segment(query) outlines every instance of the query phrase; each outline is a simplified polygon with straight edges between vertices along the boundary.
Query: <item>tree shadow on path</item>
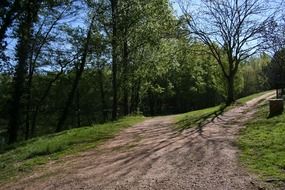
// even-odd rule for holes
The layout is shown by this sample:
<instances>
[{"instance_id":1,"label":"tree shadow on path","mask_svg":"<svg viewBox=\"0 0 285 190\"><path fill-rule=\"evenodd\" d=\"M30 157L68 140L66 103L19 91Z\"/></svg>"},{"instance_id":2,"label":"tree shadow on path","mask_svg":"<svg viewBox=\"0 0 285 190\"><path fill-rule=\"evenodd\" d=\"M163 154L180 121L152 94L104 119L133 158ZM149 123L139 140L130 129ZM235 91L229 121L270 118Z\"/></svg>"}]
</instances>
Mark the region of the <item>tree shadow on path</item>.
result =
<instances>
[{"instance_id":1,"label":"tree shadow on path","mask_svg":"<svg viewBox=\"0 0 285 190\"><path fill-rule=\"evenodd\" d=\"M212 122L224 113L227 107L228 106L222 106L217 110L207 114L204 114L193 120L193 118L189 117L187 117L184 119L178 122L177 123L178 126L180 126L179 132L181 132L187 129L195 127L194 130L194 132L198 132L201 136L202 135L204 126Z\"/></svg>"}]
</instances>

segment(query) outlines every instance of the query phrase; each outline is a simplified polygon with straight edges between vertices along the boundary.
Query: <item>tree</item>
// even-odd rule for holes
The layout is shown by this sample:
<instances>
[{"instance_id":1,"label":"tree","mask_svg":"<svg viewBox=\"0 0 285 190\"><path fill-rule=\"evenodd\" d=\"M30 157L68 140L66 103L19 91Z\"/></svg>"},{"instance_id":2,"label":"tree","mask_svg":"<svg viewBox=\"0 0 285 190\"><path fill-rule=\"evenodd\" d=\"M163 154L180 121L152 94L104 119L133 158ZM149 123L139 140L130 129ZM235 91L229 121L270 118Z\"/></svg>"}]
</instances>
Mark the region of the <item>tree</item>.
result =
<instances>
[{"instance_id":1,"label":"tree","mask_svg":"<svg viewBox=\"0 0 285 190\"><path fill-rule=\"evenodd\" d=\"M263 53L258 56L254 56L254 57L248 59L248 61L244 62L241 66L241 74L244 82L244 86L242 91L240 95L243 97L248 95L267 90L269 89L268 80L268 79L265 72L264 71L268 66L269 62L270 64L271 59L269 55L265 53Z\"/></svg>"},{"instance_id":2,"label":"tree","mask_svg":"<svg viewBox=\"0 0 285 190\"><path fill-rule=\"evenodd\" d=\"M1 2L0 11L0 61L3 60L1 61L7 62L7 57L5 54L7 43L5 40L7 36L6 34L8 29L11 27L14 22L22 13L23 12L22 5L24 1L23 0L22 4L20 0L11 1L9 0L4 0ZM2 68L0 70L3 71L4 69L3 65Z\"/></svg>"},{"instance_id":3,"label":"tree","mask_svg":"<svg viewBox=\"0 0 285 190\"><path fill-rule=\"evenodd\" d=\"M283 48L276 52L272 58L271 61L264 70L266 74L271 88L281 88L277 85L280 84L284 85L285 81L285 74L284 76L285 70L285 48Z\"/></svg>"},{"instance_id":4,"label":"tree","mask_svg":"<svg viewBox=\"0 0 285 190\"><path fill-rule=\"evenodd\" d=\"M120 73L119 77L120 95L119 93L124 115L137 111L138 105L143 84L146 78L153 78L150 75L141 70L147 70L148 66L153 66L154 62L152 59L152 54L158 54L158 48L163 45L163 41L170 39L175 38L176 20L172 13L172 10L167 0L156 0L148 2L139 0L130 0L122 2L120 5L119 27L120 31L119 40ZM153 70L149 72L155 75L160 75L160 73L153 73ZM144 77L142 73L146 74L149 77ZM173 52L167 51L170 55ZM158 55L157 57L158 63L159 61Z\"/></svg>"},{"instance_id":5,"label":"tree","mask_svg":"<svg viewBox=\"0 0 285 190\"><path fill-rule=\"evenodd\" d=\"M117 34L118 28L118 0L109 0L111 1L112 23L112 84L113 96L112 115L112 120L116 120L117 118L117 106L118 108L117 99L117 70L118 54L117 56L118 45L117 40L118 42L118 32Z\"/></svg>"},{"instance_id":6,"label":"tree","mask_svg":"<svg viewBox=\"0 0 285 190\"><path fill-rule=\"evenodd\" d=\"M261 43L261 32L268 26L271 16L267 15L268 9L266 4L261 0L201 0L201 9L199 9L199 14L192 13L191 11L182 6L185 18L189 27L189 33L193 35L207 45L212 56L214 57L221 69L224 77L227 83L227 96L226 101L227 105L231 104L235 100L234 87L234 80L239 68L240 63L256 53L262 48Z\"/></svg>"},{"instance_id":7,"label":"tree","mask_svg":"<svg viewBox=\"0 0 285 190\"><path fill-rule=\"evenodd\" d=\"M91 37L92 39L92 30L95 17L96 16L92 16L90 25L89 26L87 33L87 35L83 43L81 59L80 60L76 65L76 73L75 78L72 85L71 89L69 93L65 104L62 112L59 118L56 130L58 132L62 130L65 122L68 116L69 110L69 108L72 103L79 84L79 82L82 76L84 69L86 65L87 57L89 52Z\"/></svg>"},{"instance_id":8,"label":"tree","mask_svg":"<svg viewBox=\"0 0 285 190\"><path fill-rule=\"evenodd\" d=\"M21 2L20 0L16 0L12 2L10 1L4 0L1 2L0 15L0 22L0 42L1 42L5 39L5 35L7 30L12 24L14 20L20 16L21 10Z\"/></svg>"},{"instance_id":9,"label":"tree","mask_svg":"<svg viewBox=\"0 0 285 190\"><path fill-rule=\"evenodd\" d=\"M26 80L28 65L28 60L31 48L31 38L33 27L33 25L36 21L38 15L39 5L38 1L34 0L28 0L23 2L24 4L24 12L21 19L22 19L17 31L19 36L18 43L16 49L16 55L18 63L17 63L14 76L13 83L13 91L11 100L10 105L10 112L9 110L10 115L8 127L9 143L14 143L17 139L18 132L21 120L22 115L23 101L23 96L25 92Z\"/></svg>"},{"instance_id":10,"label":"tree","mask_svg":"<svg viewBox=\"0 0 285 190\"><path fill-rule=\"evenodd\" d=\"M59 21L63 20L65 18L66 20L68 15L74 12L70 11L73 4L68 1L64 1L52 2L47 1L45 7L41 9L40 14L41 19L35 24L37 29L37 31L33 34L32 38L30 54L29 58L28 75L26 91L26 104L25 139L28 139L30 135L34 136L33 135L35 131L36 119L38 110L41 105L39 104L44 101L50 91L51 85L48 85L46 91L38 103L37 101L37 105L32 105L32 96L33 78L37 68L41 65L39 62L45 62L42 60L38 61L43 55L42 51L49 45L59 39L52 34L58 25ZM64 68L68 64L62 63L59 58L58 64L60 67L59 76L52 80L51 84L57 80L62 73ZM32 112L34 106L35 107L34 111L33 118L30 116ZM55 57L59 57L56 54Z\"/></svg>"},{"instance_id":11,"label":"tree","mask_svg":"<svg viewBox=\"0 0 285 190\"><path fill-rule=\"evenodd\" d=\"M284 1L281 1L279 5L279 9L276 10L276 16L272 17L269 21L269 23L268 25L262 33L263 37L264 44L263 45L265 50L271 54L272 56L278 51L279 51L285 47L285 16L283 10L284 12Z\"/></svg>"}]
</instances>

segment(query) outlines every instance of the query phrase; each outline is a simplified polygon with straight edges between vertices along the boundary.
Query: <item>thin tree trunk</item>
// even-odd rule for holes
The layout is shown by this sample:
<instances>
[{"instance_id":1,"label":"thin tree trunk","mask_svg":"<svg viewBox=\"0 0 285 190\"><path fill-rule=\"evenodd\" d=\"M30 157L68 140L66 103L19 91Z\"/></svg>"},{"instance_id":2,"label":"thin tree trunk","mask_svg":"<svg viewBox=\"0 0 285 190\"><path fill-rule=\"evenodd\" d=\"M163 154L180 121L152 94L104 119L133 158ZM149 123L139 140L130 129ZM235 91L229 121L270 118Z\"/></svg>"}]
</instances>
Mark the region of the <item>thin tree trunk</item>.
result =
<instances>
[{"instance_id":1,"label":"thin tree trunk","mask_svg":"<svg viewBox=\"0 0 285 190\"><path fill-rule=\"evenodd\" d=\"M105 96L104 85L103 76L102 69L101 71L99 67L98 69L100 70L98 71L99 77L99 81L100 91L101 97L102 111L103 121L105 122L107 119L106 105Z\"/></svg>"},{"instance_id":2,"label":"thin tree trunk","mask_svg":"<svg viewBox=\"0 0 285 190\"><path fill-rule=\"evenodd\" d=\"M136 87L135 89L135 84L133 84L132 87L131 91L130 106L130 113L133 113L135 109L134 106L135 108L135 94L136 92L135 91Z\"/></svg>"},{"instance_id":3,"label":"thin tree trunk","mask_svg":"<svg viewBox=\"0 0 285 190\"><path fill-rule=\"evenodd\" d=\"M42 96L38 102L35 107L35 111L34 111L32 119L31 132L31 136L34 136L36 127L37 117L41 106L45 100L48 96L51 89L53 85L59 78L64 72L64 69L67 65L75 60L77 56L76 55L73 59L63 64L59 64L61 65L61 69L59 73L56 74L55 78L51 80L47 86L47 87Z\"/></svg>"},{"instance_id":4,"label":"thin tree trunk","mask_svg":"<svg viewBox=\"0 0 285 190\"><path fill-rule=\"evenodd\" d=\"M77 127L79 128L81 125L81 117L80 102L80 91L78 86L76 96L76 108L77 122Z\"/></svg>"},{"instance_id":5,"label":"thin tree trunk","mask_svg":"<svg viewBox=\"0 0 285 190\"><path fill-rule=\"evenodd\" d=\"M234 101L234 75L232 74L231 73L227 79L227 84L228 82L227 87L227 96L226 105L229 105L233 103Z\"/></svg>"},{"instance_id":6,"label":"thin tree trunk","mask_svg":"<svg viewBox=\"0 0 285 190\"><path fill-rule=\"evenodd\" d=\"M41 106L46 98L47 98L52 86L58 79L63 72L63 67L62 69L56 76L53 80L51 80L47 86L47 87L44 93L37 104L35 108L35 110L33 114L32 120L31 131L31 136L34 136L35 132L36 124L38 113L40 109Z\"/></svg>"},{"instance_id":7,"label":"thin tree trunk","mask_svg":"<svg viewBox=\"0 0 285 190\"><path fill-rule=\"evenodd\" d=\"M131 113L136 112L138 109L139 103L140 93L139 95L140 87L140 81L136 82L132 89L131 101L131 105L130 107Z\"/></svg>"},{"instance_id":8,"label":"thin tree trunk","mask_svg":"<svg viewBox=\"0 0 285 190\"><path fill-rule=\"evenodd\" d=\"M29 77L27 85L27 98L26 115L26 121L25 126L26 124L25 135L25 136L26 141L29 137L30 133L30 113L32 105L30 104L32 104L31 100L32 102L31 90L32 86L33 72L30 64L29 73Z\"/></svg>"},{"instance_id":9,"label":"thin tree trunk","mask_svg":"<svg viewBox=\"0 0 285 190\"><path fill-rule=\"evenodd\" d=\"M151 91L149 91L148 94L149 103L150 113L151 116L154 116L154 105L155 107L154 103L155 104L153 95Z\"/></svg>"},{"instance_id":10,"label":"thin tree trunk","mask_svg":"<svg viewBox=\"0 0 285 190\"><path fill-rule=\"evenodd\" d=\"M79 67L79 69L76 73L75 79L74 79L71 90L69 94L66 102L64 106L64 108L58 121L57 127L56 128L56 132L59 132L63 130L63 126L64 126L66 120L69 113L69 109L71 104L72 104L74 97L75 94L81 77L84 70L85 62L86 61L82 61ZM83 57L82 60L84 59Z\"/></svg>"},{"instance_id":11,"label":"thin tree trunk","mask_svg":"<svg viewBox=\"0 0 285 190\"><path fill-rule=\"evenodd\" d=\"M139 80L137 84L137 87L135 97L135 106L134 107L136 112L137 112L139 108L140 98L140 93L141 85L141 81Z\"/></svg>"},{"instance_id":12,"label":"thin tree trunk","mask_svg":"<svg viewBox=\"0 0 285 190\"><path fill-rule=\"evenodd\" d=\"M113 96L112 115L112 120L116 120L117 118L117 78L117 28L118 22L117 24L118 10L118 1L116 0L111 0L112 16L112 27L113 31L112 40L112 84Z\"/></svg>"},{"instance_id":13,"label":"thin tree trunk","mask_svg":"<svg viewBox=\"0 0 285 190\"><path fill-rule=\"evenodd\" d=\"M69 112L69 108L73 101L75 93L78 87L79 82L83 73L87 58L88 50L90 42L92 31L93 24L95 17L96 16L94 16L89 27L88 32L84 46L82 57L79 66L78 70L77 70L74 82L73 82L71 90L69 94L63 110L61 115L58 121L57 127L56 128L56 132L62 131L63 129L64 124L67 118Z\"/></svg>"},{"instance_id":14,"label":"thin tree trunk","mask_svg":"<svg viewBox=\"0 0 285 190\"><path fill-rule=\"evenodd\" d=\"M123 63L124 67L123 80L123 106L124 116L128 115L129 113L129 91L127 82L128 74L128 65L129 67L128 58L128 47L127 40L124 40L123 51Z\"/></svg>"}]
</instances>

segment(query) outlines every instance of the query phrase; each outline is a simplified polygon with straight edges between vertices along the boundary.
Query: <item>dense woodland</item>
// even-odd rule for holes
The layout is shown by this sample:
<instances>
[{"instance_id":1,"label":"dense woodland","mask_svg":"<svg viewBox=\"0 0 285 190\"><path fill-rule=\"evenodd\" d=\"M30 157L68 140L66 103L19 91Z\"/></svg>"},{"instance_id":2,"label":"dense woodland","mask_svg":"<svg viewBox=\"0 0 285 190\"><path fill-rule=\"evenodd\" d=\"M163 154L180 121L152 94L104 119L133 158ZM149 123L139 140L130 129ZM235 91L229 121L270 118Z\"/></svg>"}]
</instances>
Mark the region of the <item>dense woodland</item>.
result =
<instances>
[{"instance_id":1,"label":"dense woodland","mask_svg":"<svg viewBox=\"0 0 285 190\"><path fill-rule=\"evenodd\" d=\"M224 103L231 104L235 99L249 94L274 88L276 76L283 80L285 54L284 47L284 21L277 10L268 9L267 3L260 0L201 1L205 6L200 9L187 9L191 4L179 4L181 10L177 12L177 5L166 0L29 0L1 0L0 15L0 145L9 144L42 135L113 120L131 114L155 115L174 114L208 107Z\"/></svg>"}]
</instances>

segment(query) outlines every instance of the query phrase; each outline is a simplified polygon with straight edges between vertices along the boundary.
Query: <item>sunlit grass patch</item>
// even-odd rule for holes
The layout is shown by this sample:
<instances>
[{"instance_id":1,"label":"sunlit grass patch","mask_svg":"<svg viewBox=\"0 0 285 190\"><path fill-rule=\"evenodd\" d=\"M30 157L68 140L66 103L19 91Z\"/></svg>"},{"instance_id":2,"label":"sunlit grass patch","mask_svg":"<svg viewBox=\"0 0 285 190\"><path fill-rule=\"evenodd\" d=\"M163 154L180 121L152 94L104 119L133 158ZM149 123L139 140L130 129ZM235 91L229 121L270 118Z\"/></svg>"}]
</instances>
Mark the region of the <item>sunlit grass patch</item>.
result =
<instances>
[{"instance_id":1,"label":"sunlit grass patch","mask_svg":"<svg viewBox=\"0 0 285 190\"><path fill-rule=\"evenodd\" d=\"M285 114L271 118L267 118L268 114L268 105L264 105L258 113L255 119L248 124L244 130L242 130L238 143L241 150L240 161L247 167L254 172L258 173L266 181L271 181L285 183Z\"/></svg>"},{"instance_id":2,"label":"sunlit grass patch","mask_svg":"<svg viewBox=\"0 0 285 190\"><path fill-rule=\"evenodd\" d=\"M133 125L144 120L144 117L140 116L131 116L119 120L115 122L110 122L105 124L95 125L88 127L79 128L65 131L55 134L37 138L26 141L20 144L13 145L17 148L11 150L0 155L0 181L6 180L33 170L35 166L38 166L46 163L50 160L55 160L66 155L77 153L95 147L100 143L107 139L111 138L122 129Z\"/></svg>"}]
</instances>

